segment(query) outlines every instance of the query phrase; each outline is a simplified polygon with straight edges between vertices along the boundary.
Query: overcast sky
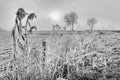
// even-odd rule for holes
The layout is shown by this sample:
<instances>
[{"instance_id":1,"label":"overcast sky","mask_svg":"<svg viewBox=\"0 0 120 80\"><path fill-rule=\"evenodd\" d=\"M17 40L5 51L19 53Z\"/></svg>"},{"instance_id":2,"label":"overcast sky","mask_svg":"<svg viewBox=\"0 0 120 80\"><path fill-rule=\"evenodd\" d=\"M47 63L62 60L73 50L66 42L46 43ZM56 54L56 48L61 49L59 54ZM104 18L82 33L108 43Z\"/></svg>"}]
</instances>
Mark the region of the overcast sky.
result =
<instances>
[{"instance_id":1,"label":"overcast sky","mask_svg":"<svg viewBox=\"0 0 120 80\"><path fill-rule=\"evenodd\" d=\"M51 29L53 24L57 24L64 25L64 21L63 18L66 13L73 12L73 11L77 13L79 15L79 19L78 22L81 26L82 28L80 29L85 29L89 28L85 26L85 22L87 19L88 18L94 17L95 18L98 20L98 24L95 27L95 29L120 29L120 0L0 0L0 28L7 29L7 30L11 30L14 25L15 14L17 10L19 7L23 7L25 10L25 11L29 13L32 12L36 13L37 17L37 18L33 24L37 25L38 29L41 30L49 30ZM49 15L53 14L52 15L56 12L59 13L59 19L54 19Z\"/></svg>"}]
</instances>

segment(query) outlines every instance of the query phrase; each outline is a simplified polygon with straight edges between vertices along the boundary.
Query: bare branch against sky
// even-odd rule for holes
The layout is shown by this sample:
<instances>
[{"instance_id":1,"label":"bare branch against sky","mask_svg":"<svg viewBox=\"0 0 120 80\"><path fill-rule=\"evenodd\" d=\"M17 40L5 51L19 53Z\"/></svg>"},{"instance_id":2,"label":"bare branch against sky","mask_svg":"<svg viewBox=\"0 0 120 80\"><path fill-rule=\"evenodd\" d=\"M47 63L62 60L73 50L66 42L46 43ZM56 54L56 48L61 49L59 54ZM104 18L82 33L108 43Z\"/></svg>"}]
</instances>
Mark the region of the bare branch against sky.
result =
<instances>
[{"instance_id":1,"label":"bare branch against sky","mask_svg":"<svg viewBox=\"0 0 120 80\"><path fill-rule=\"evenodd\" d=\"M120 18L120 0L0 0L0 28L2 28L7 30L11 30L14 24L14 20L15 16L14 16L16 12L15 12L19 7L23 7L27 12L35 12L37 16L36 22L35 20L34 23L38 25L38 30L48 30L52 29L52 25L55 24L60 24L64 25L64 21L63 19L65 15L66 14L70 12L76 12L79 16L81 20L85 21L89 18L93 17L97 19L98 20L98 24L96 25L95 29L103 29L104 26L104 29L120 29L120 22L119 24Z\"/></svg>"}]
</instances>

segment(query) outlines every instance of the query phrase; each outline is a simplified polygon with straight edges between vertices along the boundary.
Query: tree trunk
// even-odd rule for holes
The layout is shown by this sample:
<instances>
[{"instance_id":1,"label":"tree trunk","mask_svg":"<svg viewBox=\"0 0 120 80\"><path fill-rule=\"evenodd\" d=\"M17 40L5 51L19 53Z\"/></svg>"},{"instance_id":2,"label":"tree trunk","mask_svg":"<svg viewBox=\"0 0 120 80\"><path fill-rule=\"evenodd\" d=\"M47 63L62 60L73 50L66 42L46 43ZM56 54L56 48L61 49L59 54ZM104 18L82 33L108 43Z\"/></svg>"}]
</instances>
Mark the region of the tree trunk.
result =
<instances>
[{"instance_id":1,"label":"tree trunk","mask_svg":"<svg viewBox=\"0 0 120 80\"><path fill-rule=\"evenodd\" d=\"M74 24L72 24L71 27L72 27L72 31L74 31Z\"/></svg>"},{"instance_id":2,"label":"tree trunk","mask_svg":"<svg viewBox=\"0 0 120 80\"><path fill-rule=\"evenodd\" d=\"M93 32L93 26L92 24L90 32Z\"/></svg>"}]
</instances>

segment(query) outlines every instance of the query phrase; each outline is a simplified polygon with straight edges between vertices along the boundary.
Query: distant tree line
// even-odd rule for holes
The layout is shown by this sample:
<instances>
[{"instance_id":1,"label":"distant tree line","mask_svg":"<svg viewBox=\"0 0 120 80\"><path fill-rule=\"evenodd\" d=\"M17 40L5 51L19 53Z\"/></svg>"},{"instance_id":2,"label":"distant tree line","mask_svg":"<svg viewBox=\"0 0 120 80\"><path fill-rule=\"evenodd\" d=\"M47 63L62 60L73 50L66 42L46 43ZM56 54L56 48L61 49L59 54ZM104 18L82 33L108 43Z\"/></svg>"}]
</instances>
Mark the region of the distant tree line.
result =
<instances>
[{"instance_id":1,"label":"distant tree line","mask_svg":"<svg viewBox=\"0 0 120 80\"><path fill-rule=\"evenodd\" d=\"M77 13L76 12L72 12L70 13L69 13L64 16L64 20L66 24L66 27L70 27L72 31L74 31L75 23L76 25L79 17ZM87 24L89 27L91 32L92 32L94 27L97 23L97 20L94 18L89 18L86 23L87 23Z\"/></svg>"}]
</instances>

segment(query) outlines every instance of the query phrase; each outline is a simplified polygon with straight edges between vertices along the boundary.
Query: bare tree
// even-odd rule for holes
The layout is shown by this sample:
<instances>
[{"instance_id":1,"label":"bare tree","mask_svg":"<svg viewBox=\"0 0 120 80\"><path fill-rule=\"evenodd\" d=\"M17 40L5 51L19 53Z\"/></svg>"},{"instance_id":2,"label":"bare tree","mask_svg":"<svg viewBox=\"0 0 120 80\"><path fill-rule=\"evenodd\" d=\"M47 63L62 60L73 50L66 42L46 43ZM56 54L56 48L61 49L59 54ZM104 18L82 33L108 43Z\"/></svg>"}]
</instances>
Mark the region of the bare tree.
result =
<instances>
[{"instance_id":1,"label":"bare tree","mask_svg":"<svg viewBox=\"0 0 120 80\"><path fill-rule=\"evenodd\" d=\"M77 23L78 16L75 12L71 12L71 13L65 15L64 19L67 25L71 27L72 31L74 31L74 24Z\"/></svg>"},{"instance_id":2,"label":"bare tree","mask_svg":"<svg viewBox=\"0 0 120 80\"><path fill-rule=\"evenodd\" d=\"M89 18L91 19L88 19L87 23L90 28L91 33L93 30L93 28L97 22L98 21L94 18Z\"/></svg>"}]
</instances>

